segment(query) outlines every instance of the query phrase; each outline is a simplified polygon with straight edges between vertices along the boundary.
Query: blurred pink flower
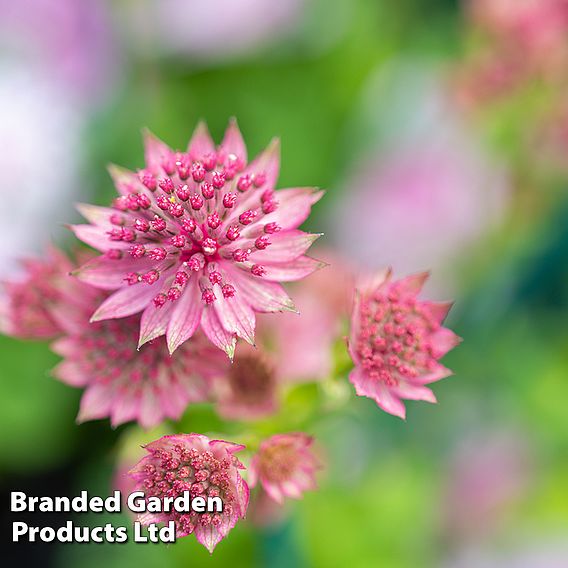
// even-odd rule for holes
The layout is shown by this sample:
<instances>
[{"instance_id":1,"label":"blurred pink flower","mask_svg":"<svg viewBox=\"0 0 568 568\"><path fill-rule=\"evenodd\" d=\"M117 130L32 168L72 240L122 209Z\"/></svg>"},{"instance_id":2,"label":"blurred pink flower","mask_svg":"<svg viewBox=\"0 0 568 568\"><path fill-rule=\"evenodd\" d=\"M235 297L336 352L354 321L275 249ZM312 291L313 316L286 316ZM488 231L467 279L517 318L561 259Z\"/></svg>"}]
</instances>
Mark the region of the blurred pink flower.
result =
<instances>
[{"instance_id":1,"label":"blurred pink flower","mask_svg":"<svg viewBox=\"0 0 568 568\"><path fill-rule=\"evenodd\" d=\"M356 366L349 375L358 395L374 399L380 408L393 415L405 418L406 411L401 399L420 400L435 403L437 398L425 385L449 376L452 372L437 361L460 342L460 338L451 331L441 325L453 304L446 302L419 301L417 297L428 277L427 273L413 275L393 282L391 278L391 270L386 270L361 283L357 290L352 317L349 341L349 351Z\"/></svg>"},{"instance_id":2,"label":"blurred pink flower","mask_svg":"<svg viewBox=\"0 0 568 568\"><path fill-rule=\"evenodd\" d=\"M201 328L210 340L232 358L237 336L254 343L255 312L295 311L294 305L280 283L302 279L323 265L304 254L319 235L305 233L296 228L308 217L312 206L323 193L310 187L274 191L279 169L279 148L277 140L248 166L246 148L236 122L231 121L221 146L216 148L204 123L198 126L185 153L175 152L152 135L146 134L146 168L137 174L114 167L112 173L120 196L114 200L113 208L81 206L80 211L91 224L72 227L78 238L104 253L76 272L81 280L107 290L115 290L93 315L92 321L123 318L142 311L140 345L165 334L171 353Z\"/></svg>"},{"instance_id":3,"label":"blurred pink flower","mask_svg":"<svg viewBox=\"0 0 568 568\"><path fill-rule=\"evenodd\" d=\"M429 267L434 271L436 288L449 293L456 278L455 262L463 251L494 226L502 218L508 194L508 186L503 171L494 168L447 109L437 98L429 102L427 92L417 108L411 109L405 119L420 129L417 133L386 141L384 154L373 153L356 164L354 172L344 184L345 190L338 202L329 232L341 253L369 268L390 265L398 271L410 272ZM423 136L428 136L428 143L424 142ZM435 106L434 113L428 106Z\"/></svg>"},{"instance_id":4,"label":"blurred pink flower","mask_svg":"<svg viewBox=\"0 0 568 568\"><path fill-rule=\"evenodd\" d=\"M117 55L111 29L111 24L105 0L28 0L21 1L0 0L0 28L4 48L8 53L49 77L53 82L80 99L90 99L106 90L115 71Z\"/></svg>"},{"instance_id":5,"label":"blurred pink flower","mask_svg":"<svg viewBox=\"0 0 568 568\"><path fill-rule=\"evenodd\" d=\"M86 286L70 278L68 274L73 268L73 264L65 255L52 246L41 259L27 259L21 262L24 270L24 276L18 280L3 282L0 300L0 329L4 334L23 339L39 339L54 338L60 335L62 331L59 321L57 308L64 297L72 298L81 296Z\"/></svg>"},{"instance_id":6,"label":"blurred pink flower","mask_svg":"<svg viewBox=\"0 0 568 568\"><path fill-rule=\"evenodd\" d=\"M464 442L456 450L449 467L442 510L445 530L450 540L474 540L481 535L491 535L515 502L521 498L528 487L533 468L526 443L521 435L500 431L490 431L483 436L479 435Z\"/></svg>"},{"instance_id":7,"label":"blurred pink flower","mask_svg":"<svg viewBox=\"0 0 568 568\"><path fill-rule=\"evenodd\" d=\"M252 51L262 45L270 43L289 34L300 24L307 0L281 0L277 2L270 0L143 0L127 6L127 12L124 16L125 26L132 37L131 43L149 51L185 54L199 60L218 60L230 58Z\"/></svg>"},{"instance_id":8,"label":"blurred pink flower","mask_svg":"<svg viewBox=\"0 0 568 568\"><path fill-rule=\"evenodd\" d=\"M184 344L174 355L170 355L164 340L160 338L152 341L137 350L137 342L140 319L137 315L122 319L91 323L85 317L82 330L70 325L65 336L55 341L51 349L65 359L51 372L54 376L70 386L85 388L77 420L81 422L109 417L113 427L132 420L136 421L144 428L152 428L167 418L178 420L190 403L207 401L209 397L210 380L219 373L225 372L226 362L218 351L200 334L196 334L192 340Z\"/></svg>"},{"instance_id":9,"label":"blurred pink flower","mask_svg":"<svg viewBox=\"0 0 568 568\"><path fill-rule=\"evenodd\" d=\"M315 474L321 466L312 449L313 438L301 432L282 434L275 435L263 441L251 462L249 473L249 481L251 488L259 484L276 503L282 504L285 498L299 499L305 491L317 489Z\"/></svg>"},{"instance_id":10,"label":"blurred pink flower","mask_svg":"<svg viewBox=\"0 0 568 568\"><path fill-rule=\"evenodd\" d=\"M53 248L45 259L25 262L27 273L25 281L5 284L3 331L11 336L31 338L57 338L51 349L65 359L51 372L55 377L72 386L85 388L78 417L78 422L109 417L113 426L135 419L145 428L154 426L166 418L179 419L189 403L208 400L211 379L218 374L226 373L229 365L225 357L199 333L171 356L163 338L153 340L137 351L140 316L131 316L123 319L89 323L89 315L108 294L76 280L69 275L74 266L64 254Z\"/></svg>"},{"instance_id":11,"label":"blurred pink flower","mask_svg":"<svg viewBox=\"0 0 568 568\"><path fill-rule=\"evenodd\" d=\"M519 50L519 55L525 59L532 56L541 57L554 57L557 50L565 50L567 46L568 18L568 0L468 0L467 5L467 10L473 22L492 35L501 42L514 44Z\"/></svg>"},{"instance_id":12,"label":"blurred pink flower","mask_svg":"<svg viewBox=\"0 0 568 568\"><path fill-rule=\"evenodd\" d=\"M519 89L539 78L555 84L566 77L565 69L568 62L568 0L467 0L466 11L475 31L482 31L486 36L486 43L456 67L454 77L458 101L469 110L491 103L502 97L511 95Z\"/></svg>"},{"instance_id":13,"label":"blurred pink flower","mask_svg":"<svg viewBox=\"0 0 568 568\"><path fill-rule=\"evenodd\" d=\"M269 355L265 353L262 347L254 347L242 342L237 347L235 359L224 374L219 374L214 382L215 387L216 409L221 417L231 420L252 420L273 414L278 409L277 388L277 382L274 365Z\"/></svg>"},{"instance_id":14,"label":"blurred pink flower","mask_svg":"<svg viewBox=\"0 0 568 568\"><path fill-rule=\"evenodd\" d=\"M244 446L220 440L212 440L201 434L179 434L163 437L144 447L148 453L129 473L136 480L136 489L145 492L146 497L177 497L188 491L194 496L220 497L224 505L222 513L194 513L182 514L175 511L168 513L145 513L138 518L144 524L175 520L177 537L182 537L194 533L198 541L211 552L235 525L237 521L245 516L249 499L249 489L247 483L241 478L240 470L245 468L233 454L245 448Z\"/></svg>"},{"instance_id":15,"label":"blurred pink flower","mask_svg":"<svg viewBox=\"0 0 568 568\"><path fill-rule=\"evenodd\" d=\"M293 295L299 314L283 314L276 323L267 318L259 320L260 337L268 336L268 341L275 345L274 354L280 379L287 382L321 380L329 377L333 370L333 345L341 337L342 325L348 317L351 309L354 277L348 261L330 250L320 249L317 252L319 258L328 263L328 266L293 286Z\"/></svg>"}]
</instances>

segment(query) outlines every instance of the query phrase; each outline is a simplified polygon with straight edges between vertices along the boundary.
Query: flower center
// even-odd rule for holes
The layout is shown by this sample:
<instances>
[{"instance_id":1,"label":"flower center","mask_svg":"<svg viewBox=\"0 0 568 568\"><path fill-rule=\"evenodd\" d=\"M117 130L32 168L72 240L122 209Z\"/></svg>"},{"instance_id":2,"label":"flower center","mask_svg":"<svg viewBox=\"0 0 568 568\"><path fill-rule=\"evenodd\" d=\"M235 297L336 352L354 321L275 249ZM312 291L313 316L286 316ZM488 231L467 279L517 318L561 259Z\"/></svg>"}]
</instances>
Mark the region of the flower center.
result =
<instances>
[{"instance_id":1,"label":"flower center","mask_svg":"<svg viewBox=\"0 0 568 568\"><path fill-rule=\"evenodd\" d=\"M131 257L153 265L151 270L135 271L126 274L124 279L127 284L154 284L161 279L164 283L162 290L153 301L158 308L167 302L179 299L190 277L198 278L203 301L209 305L216 300L219 292L226 298L234 297L236 291L220 267L224 263L231 263L257 277L262 277L266 272L264 266L252 262L254 253L271 245L270 236L280 230L280 226L268 217L278 208L274 192L269 189L260 191L266 180L264 172L242 173L246 164L234 154L224 155L220 152L206 155L197 160L191 159L187 153L172 153L163 159L160 172L145 170L139 172L139 184L130 184L127 194L114 199L113 206L116 211L109 218L113 226L107 233L111 241L130 243L127 249ZM121 259L125 249L114 248L107 252L107 258Z\"/></svg>"},{"instance_id":2,"label":"flower center","mask_svg":"<svg viewBox=\"0 0 568 568\"><path fill-rule=\"evenodd\" d=\"M431 354L431 347L428 339L429 335L438 325L421 307L413 297L403 298L393 289L383 292L378 292L362 300L360 311L361 327L356 349L358 355L361 359L363 368L370 377L391 386L398 385L401 377L413 378L429 368L433 361Z\"/></svg>"},{"instance_id":3,"label":"flower center","mask_svg":"<svg viewBox=\"0 0 568 568\"><path fill-rule=\"evenodd\" d=\"M185 491L190 491L192 497L201 496L218 497L222 499L224 506L222 514L198 513L194 511L182 514L174 510L170 514L175 521L177 529L182 531L184 535L192 533L198 525L207 526L219 526L222 522L222 515L231 515L236 497L232 489L231 478L231 469L234 465L233 461L229 458L219 460L209 451L201 452L194 448L188 449L177 443L171 451L157 450L153 453L153 461L145 466L145 477L143 482L146 496L154 496L159 498L180 496Z\"/></svg>"}]
</instances>

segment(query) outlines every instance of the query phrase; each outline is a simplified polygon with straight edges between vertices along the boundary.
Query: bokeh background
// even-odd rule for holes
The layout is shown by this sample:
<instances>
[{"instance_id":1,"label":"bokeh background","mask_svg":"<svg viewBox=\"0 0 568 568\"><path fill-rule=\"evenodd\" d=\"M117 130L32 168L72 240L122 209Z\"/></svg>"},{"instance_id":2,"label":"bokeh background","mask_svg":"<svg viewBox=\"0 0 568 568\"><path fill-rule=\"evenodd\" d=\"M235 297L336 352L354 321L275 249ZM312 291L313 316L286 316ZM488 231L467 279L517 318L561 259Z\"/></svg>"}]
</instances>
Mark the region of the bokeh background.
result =
<instances>
[{"instance_id":1,"label":"bokeh background","mask_svg":"<svg viewBox=\"0 0 568 568\"><path fill-rule=\"evenodd\" d=\"M72 241L62 224L78 219L71 204L87 199L104 205L114 192L105 167L110 161L134 169L142 164L140 129L146 126L172 145L183 148L198 118L205 118L218 141L230 116L236 116L253 155L276 134L283 141L280 186L315 185L329 190L309 220L308 229L326 232L320 241L360 267L377 268L389 264L400 274L431 268L430 297L457 300L449 324L465 341L445 360L456 375L433 386L440 404L410 403L406 423L380 411L370 399L356 399L351 389L343 411L321 410L313 427L328 462L318 491L304 496L277 524L260 528L242 521L211 556L190 537L168 547L149 545L17 545L1 550L5 560L48 567L212 566L329 567L558 568L568 566L568 78L568 10L565 0L214 0L0 0L0 279L12 278L18 271L17 257L42 253L50 239L66 247ZM38 495L105 494L109 489L124 428L112 431L106 421L75 426L79 392L53 380L47 372L57 361L44 344L0 338L0 480L4 537L10 538L12 517L5 514L11 489ZM30 524L60 524L61 518L38 515L27 518ZM207 429L207 411L196 411L192 427ZM80 517L75 522L97 524L108 519Z\"/></svg>"}]
</instances>

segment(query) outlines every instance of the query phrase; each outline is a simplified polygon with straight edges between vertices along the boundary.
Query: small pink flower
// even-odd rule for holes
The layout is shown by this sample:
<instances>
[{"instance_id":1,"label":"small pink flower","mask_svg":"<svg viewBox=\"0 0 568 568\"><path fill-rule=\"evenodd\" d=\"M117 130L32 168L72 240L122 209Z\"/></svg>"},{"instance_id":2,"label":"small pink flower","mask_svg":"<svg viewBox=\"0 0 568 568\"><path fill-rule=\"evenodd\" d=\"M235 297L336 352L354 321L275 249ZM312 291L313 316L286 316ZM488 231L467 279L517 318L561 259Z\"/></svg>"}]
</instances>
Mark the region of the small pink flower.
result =
<instances>
[{"instance_id":1,"label":"small pink flower","mask_svg":"<svg viewBox=\"0 0 568 568\"><path fill-rule=\"evenodd\" d=\"M86 317L82 328L68 328L68 334L53 343L52 350L65 358L52 372L55 377L68 385L85 388L77 421L82 422L109 417L113 427L135 419L143 428L152 428L167 418L178 420L190 403L203 402L209 399L210 381L219 373L225 372L226 360L201 334L196 334L191 342L186 342L175 354L170 355L162 338L153 339L137 351L138 332L140 324L139 315L121 319L90 323Z\"/></svg>"},{"instance_id":2,"label":"small pink flower","mask_svg":"<svg viewBox=\"0 0 568 568\"><path fill-rule=\"evenodd\" d=\"M561 49L566 46L566 32L568 28L568 1L564 0L468 0L468 10L472 19L483 29L493 35L502 42L511 42L524 49L524 56L538 55L544 57L554 56L554 54L545 52Z\"/></svg>"},{"instance_id":3,"label":"small pink flower","mask_svg":"<svg viewBox=\"0 0 568 568\"><path fill-rule=\"evenodd\" d=\"M241 343L237 349L235 360L224 374L219 374L215 383L216 387L217 411L223 417L230 420L251 420L264 417L274 413L278 408L277 393L277 381L275 367L269 355L260 347L253 348L247 344Z\"/></svg>"},{"instance_id":4,"label":"small pink flower","mask_svg":"<svg viewBox=\"0 0 568 568\"><path fill-rule=\"evenodd\" d=\"M136 490L144 491L147 497L176 497L182 495L184 491L190 491L192 496L219 496L223 502L223 513L179 513L175 511L168 513L146 513L138 519L145 524L175 520L177 537L182 537L194 533L198 541L211 552L235 525L237 521L245 516L249 499L249 489L247 484L242 478L239 470L245 468L233 454L243 449L244 446L220 440L212 440L201 434L179 434L163 437L145 446L148 453L129 473L136 482Z\"/></svg>"},{"instance_id":5,"label":"small pink flower","mask_svg":"<svg viewBox=\"0 0 568 568\"><path fill-rule=\"evenodd\" d=\"M68 277L68 273L74 267L69 259L55 248L50 248L43 259L26 259L21 263L25 271L23 279L19 281L3 283L3 292L1 309L2 315L2 330L5 334L24 339L43 339L57 337L61 332L61 327L57 315L53 309L60 301L63 294L73 298L78 291L82 291L86 286Z\"/></svg>"},{"instance_id":6,"label":"small pink flower","mask_svg":"<svg viewBox=\"0 0 568 568\"><path fill-rule=\"evenodd\" d=\"M258 451L253 457L250 467L249 482L252 488L260 482L262 487L271 498L281 505L286 497L297 499L301 498L303 492L317 489L315 473L321 466L312 450L313 438L301 432L282 434L275 435L262 442Z\"/></svg>"},{"instance_id":7,"label":"small pink flower","mask_svg":"<svg viewBox=\"0 0 568 568\"><path fill-rule=\"evenodd\" d=\"M111 208L81 206L80 210L91 224L72 227L75 235L104 254L77 271L80 279L102 289L115 290L93 315L93 321L123 318L142 311L140 345L160 335L166 335L169 349L172 353L200 327L215 345L233 356L237 336L254 343L255 312L295 311L294 305L280 283L302 279L321 267L321 263L304 254L318 236L297 230L323 193L312 188L298 188L275 191L279 167L279 152L277 141L248 165L246 148L236 122L231 121L221 146L216 148L204 124L198 125L186 152L175 152L148 132L145 137L146 167L137 174L114 167L111 171L119 193Z\"/></svg>"},{"instance_id":8,"label":"small pink flower","mask_svg":"<svg viewBox=\"0 0 568 568\"><path fill-rule=\"evenodd\" d=\"M171 356L164 340L157 337L137 350L140 317L136 315L121 319L89 323L89 317L95 308L108 294L71 277L68 273L76 267L62 252L52 247L46 258L26 262L27 275L22 282L6 284L4 332L17 337L34 338L56 338L51 347L63 360L52 372L55 377L72 386L85 388L78 417L78 422L109 417L113 426L135 419L145 428L150 428L166 418L179 419L189 403L208 400L211 380L215 375L226 373L229 366L227 359L200 332Z\"/></svg>"},{"instance_id":9,"label":"small pink flower","mask_svg":"<svg viewBox=\"0 0 568 568\"><path fill-rule=\"evenodd\" d=\"M349 377L358 395L373 398L384 411L405 419L405 407L401 399L421 400L436 402L434 394L425 385L451 375L451 371L437 361L460 342L460 338L450 330L441 326L452 304L417 300L417 296L428 277L427 273L412 275L397 281L392 281L390 269L380 273L374 278L362 285L357 292L353 309L349 342L349 350L355 365Z\"/></svg>"}]
</instances>

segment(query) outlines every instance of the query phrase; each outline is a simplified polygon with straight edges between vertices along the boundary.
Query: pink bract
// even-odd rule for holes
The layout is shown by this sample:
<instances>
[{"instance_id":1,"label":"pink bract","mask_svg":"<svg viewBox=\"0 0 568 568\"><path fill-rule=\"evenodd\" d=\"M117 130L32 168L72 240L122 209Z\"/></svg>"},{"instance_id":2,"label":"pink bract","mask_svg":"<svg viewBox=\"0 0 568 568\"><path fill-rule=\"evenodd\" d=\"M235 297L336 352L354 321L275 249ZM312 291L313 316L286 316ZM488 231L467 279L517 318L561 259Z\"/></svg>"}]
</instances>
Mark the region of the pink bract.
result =
<instances>
[{"instance_id":1,"label":"pink bract","mask_svg":"<svg viewBox=\"0 0 568 568\"><path fill-rule=\"evenodd\" d=\"M145 524L175 520L177 537L183 537L193 533L199 542L211 552L235 525L237 521L245 516L249 500L249 489L247 483L241 478L240 470L245 468L233 454L245 448L244 446L220 440L212 440L201 434L180 434L162 437L144 447L148 453L129 473L136 482L136 490L144 491L146 497L176 497L182 495L184 491L190 491L192 496L220 497L224 505L222 513L196 513L182 514L177 512L153 514L145 513L138 519Z\"/></svg>"},{"instance_id":2,"label":"pink bract","mask_svg":"<svg viewBox=\"0 0 568 568\"><path fill-rule=\"evenodd\" d=\"M305 491L317 489L315 474L321 466L312 449L313 438L301 432L274 435L262 442L257 453L253 457L250 467L249 484L253 487L260 483L265 492L277 503L282 504L285 498L299 499Z\"/></svg>"},{"instance_id":3,"label":"pink bract","mask_svg":"<svg viewBox=\"0 0 568 568\"><path fill-rule=\"evenodd\" d=\"M280 283L302 279L323 265L304 254L319 235L306 233L298 229L323 193L313 188L274 190L279 169L279 148L277 140L248 165L245 145L236 122L231 121L220 146L216 148L205 125L199 124L185 152L175 152L148 132L145 136L146 168L136 173L113 167L111 172L120 195L109 209L82 204L80 211L91 224L74 226L73 230L79 239L104 253L77 271L79 279L99 288L115 291L101 305L92 317L93 321L123 318L142 311L139 345L165 334L171 353L201 328L212 343L232 357L237 336L254 343L255 312L295 311L294 305Z\"/></svg>"},{"instance_id":4,"label":"pink bract","mask_svg":"<svg viewBox=\"0 0 568 568\"><path fill-rule=\"evenodd\" d=\"M356 294L352 316L349 344L349 350L355 365L349 377L358 395L373 398L381 409L404 419L406 411L401 399L422 400L434 403L437 399L426 385L451 375L451 371L437 361L460 342L460 338L450 330L441 325L451 307L451 302L420 301L416 298L428 277L427 273L413 275L393 282L390 269L361 284Z\"/></svg>"}]
</instances>

